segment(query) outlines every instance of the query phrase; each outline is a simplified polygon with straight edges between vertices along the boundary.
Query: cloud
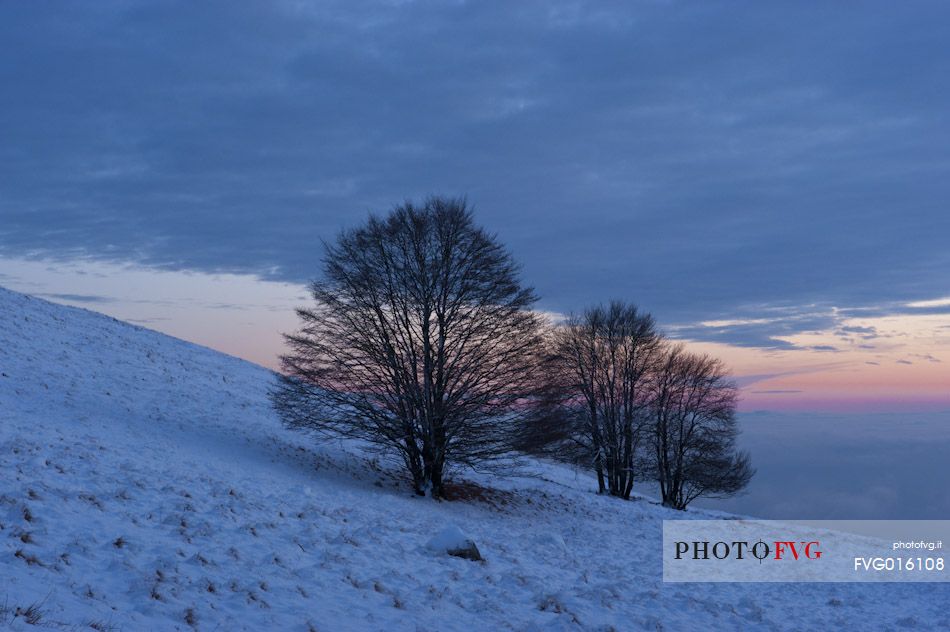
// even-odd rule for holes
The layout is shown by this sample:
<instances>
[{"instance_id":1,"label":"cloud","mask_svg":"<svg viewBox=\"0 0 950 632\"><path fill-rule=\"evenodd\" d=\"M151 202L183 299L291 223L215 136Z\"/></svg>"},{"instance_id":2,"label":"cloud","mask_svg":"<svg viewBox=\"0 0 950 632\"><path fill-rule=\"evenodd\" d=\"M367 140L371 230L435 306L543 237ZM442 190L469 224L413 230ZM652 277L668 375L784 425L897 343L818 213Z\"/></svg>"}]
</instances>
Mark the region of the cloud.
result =
<instances>
[{"instance_id":1,"label":"cloud","mask_svg":"<svg viewBox=\"0 0 950 632\"><path fill-rule=\"evenodd\" d=\"M737 319L717 320L703 321L699 323L701 326L715 329L734 328L765 324L770 324L775 322L779 319L769 318L750 318L748 319Z\"/></svg>"},{"instance_id":2,"label":"cloud","mask_svg":"<svg viewBox=\"0 0 950 632\"><path fill-rule=\"evenodd\" d=\"M903 309L894 309L893 313L901 313L916 314L920 315L925 314L934 314L939 315L950 314L950 305L944 304L941 302L935 302L938 303L921 307L912 307L907 306Z\"/></svg>"},{"instance_id":3,"label":"cloud","mask_svg":"<svg viewBox=\"0 0 950 632\"><path fill-rule=\"evenodd\" d=\"M930 300L923 300L910 302L906 304L907 307L914 308L931 308L950 307L950 297L945 298L941 298Z\"/></svg>"},{"instance_id":4,"label":"cloud","mask_svg":"<svg viewBox=\"0 0 950 632\"><path fill-rule=\"evenodd\" d=\"M839 318L833 308L812 305L800 306L774 306L761 305L747 307L743 310L762 316L707 320L694 324L681 324L667 328L669 333L676 338L692 339L718 342L740 346L782 350L804 349L783 338L789 337L804 331L825 330L836 326Z\"/></svg>"},{"instance_id":5,"label":"cloud","mask_svg":"<svg viewBox=\"0 0 950 632\"><path fill-rule=\"evenodd\" d=\"M807 314L807 306L847 305L852 310L950 310L943 297L950 282L950 217L943 208L950 191L944 139L950 131L950 88L932 79L945 73L950 7L935 2L911 12L877 1L859 13L844 5L823 6L818 30L813 9L801 4L751 3L738 19L724 4L579 2L555 12L548 3L357 3L331 0L319 3L76 3L52 12L35 3L0 3L0 75L20 89L0 94L2 186L0 248L5 254L133 261L158 268L244 272L300 283L318 275L323 240L402 200L432 193L469 194L480 221L512 247L548 311L568 312L615 295L635 300L665 323L702 323L676 335L772 349L796 348L782 338L836 323L831 313Z\"/></svg>"},{"instance_id":6,"label":"cloud","mask_svg":"<svg viewBox=\"0 0 950 632\"><path fill-rule=\"evenodd\" d=\"M771 390L755 390L750 393L757 394L788 394L803 393L803 390L789 389L775 389Z\"/></svg>"},{"instance_id":7,"label":"cloud","mask_svg":"<svg viewBox=\"0 0 950 632\"><path fill-rule=\"evenodd\" d=\"M876 335L877 331L875 327L851 326L845 326L840 329L842 332L863 334L868 335Z\"/></svg>"},{"instance_id":8,"label":"cloud","mask_svg":"<svg viewBox=\"0 0 950 632\"><path fill-rule=\"evenodd\" d=\"M914 364L913 363L913 362L907 360L901 359L896 361L897 364L910 365Z\"/></svg>"},{"instance_id":9,"label":"cloud","mask_svg":"<svg viewBox=\"0 0 950 632\"><path fill-rule=\"evenodd\" d=\"M778 414L772 413L740 415L744 429L739 441L742 448L750 450L758 470L745 494L729 500L705 504L718 509L773 519L941 519L950 511L950 495L944 493L947 451L950 447L946 411L932 413L868 414L833 415L809 413ZM901 441L894 441L894 427L914 430L901 432ZM793 480L796 494L781 493Z\"/></svg>"},{"instance_id":10,"label":"cloud","mask_svg":"<svg viewBox=\"0 0 950 632\"><path fill-rule=\"evenodd\" d=\"M879 337L878 330L872 326L851 326L841 326L836 334L841 338L848 338L852 335L856 335L865 341Z\"/></svg>"},{"instance_id":11,"label":"cloud","mask_svg":"<svg viewBox=\"0 0 950 632\"><path fill-rule=\"evenodd\" d=\"M37 296L63 301L83 303L98 304L111 303L115 301L114 298L98 295L73 294L67 293L42 293Z\"/></svg>"},{"instance_id":12,"label":"cloud","mask_svg":"<svg viewBox=\"0 0 950 632\"><path fill-rule=\"evenodd\" d=\"M741 388L745 388L752 384L763 381L769 380L788 375L794 374L796 373L770 373L768 374L762 374L738 376L734 378L734 382Z\"/></svg>"},{"instance_id":13,"label":"cloud","mask_svg":"<svg viewBox=\"0 0 950 632\"><path fill-rule=\"evenodd\" d=\"M823 364L814 365L787 371L771 373L760 374L740 375L733 378L737 386L744 389L756 383L779 378L819 372L840 366L840 363L821 363Z\"/></svg>"}]
</instances>

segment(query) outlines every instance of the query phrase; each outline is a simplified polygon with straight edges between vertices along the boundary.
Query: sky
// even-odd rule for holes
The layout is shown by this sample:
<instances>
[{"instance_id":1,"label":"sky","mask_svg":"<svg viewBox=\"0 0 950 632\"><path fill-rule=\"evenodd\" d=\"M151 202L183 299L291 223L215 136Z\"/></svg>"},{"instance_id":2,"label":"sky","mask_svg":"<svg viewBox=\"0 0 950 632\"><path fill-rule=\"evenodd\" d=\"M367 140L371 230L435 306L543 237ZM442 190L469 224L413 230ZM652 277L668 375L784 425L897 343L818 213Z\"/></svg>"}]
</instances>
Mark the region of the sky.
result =
<instances>
[{"instance_id":1,"label":"sky","mask_svg":"<svg viewBox=\"0 0 950 632\"><path fill-rule=\"evenodd\" d=\"M743 389L743 410L910 411L950 410L950 124L950 6L941 2L405 2L101 2L90 3L0 3L0 285L114 315L274 367L282 332L295 328L292 307L306 301L303 285L318 274L323 241L404 200L438 194L467 196L479 221L511 248L547 311L565 314L614 297L629 300L654 313L666 332L727 361Z\"/></svg>"}]
</instances>

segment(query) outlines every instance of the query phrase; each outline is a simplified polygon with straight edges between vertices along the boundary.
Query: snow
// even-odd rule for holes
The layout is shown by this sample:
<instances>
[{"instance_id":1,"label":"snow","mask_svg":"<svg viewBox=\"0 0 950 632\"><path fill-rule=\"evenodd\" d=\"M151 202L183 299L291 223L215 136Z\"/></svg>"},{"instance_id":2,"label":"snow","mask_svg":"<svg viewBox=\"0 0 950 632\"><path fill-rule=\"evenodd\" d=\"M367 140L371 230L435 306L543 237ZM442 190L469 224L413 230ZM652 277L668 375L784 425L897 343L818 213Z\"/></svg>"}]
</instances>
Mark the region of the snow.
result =
<instances>
[{"instance_id":1,"label":"snow","mask_svg":"<svg viewBox=\"0 0 950 632\"><path fill-rule=\"evenodd\" d=\"M443 553L454 550L459 550L469 548L473 542L472 538L463 533L457 525L448 525L440 531L426 543L426 548L432 552Z\"/></svg>"},{"instance_id":2,"label":"snow","mask_svg":"<svg viewBox=\"0 0 950 632\"><path fill-rule=\"evenodd\" d=\"M724 514L707 511L673 512L642 496L628 502L594 495L595 482L585 473L542 461L533 464L529 476L506 478L461 472L470 499L443 503L415 497L393 465L348 442L321 441L283 429L267 403L273 374L255 365L87 311L64 307L0 289L0 628L34 630L23 611L35 604L33 621L52 629L179 630L654 630L949 629L947 584L663 584L660 551L662 519L672 517L717 518ZM453 538L473 538L486 560L483 564L426 552L426 545L448 524Z\"/></svg>"}]
</instances>

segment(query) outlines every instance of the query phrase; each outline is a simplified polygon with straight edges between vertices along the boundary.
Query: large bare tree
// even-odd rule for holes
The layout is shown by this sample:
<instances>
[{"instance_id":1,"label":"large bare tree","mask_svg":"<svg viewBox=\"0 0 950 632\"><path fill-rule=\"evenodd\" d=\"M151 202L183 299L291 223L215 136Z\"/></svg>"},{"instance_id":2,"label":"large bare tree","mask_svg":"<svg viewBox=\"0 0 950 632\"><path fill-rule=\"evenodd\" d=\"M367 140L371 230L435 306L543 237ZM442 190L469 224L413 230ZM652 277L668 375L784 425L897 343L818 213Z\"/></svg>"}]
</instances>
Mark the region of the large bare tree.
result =
<instances>
[{"instance_id":1,"label":"large bare tree","mask_svg":"<svg viewBox=\"0 0 950 632\"><path fill-rule=\"evenodd\" d=\"M464 199L429 198L421 207L407 202L384 217L371 217L365 225L342 233L334 243L326 245L323 279L312 284L313 307L297 310L303 324L300 332L286 336L290 351L283 359L283 376L273 396L276 407L288 425L363 439L402 457L417 494L441 497L446 465L477 465L495 462L510 450L515 427L529 408L540 350L542 320L531 308L536 299L533 290L521 284L518 265L495 237L476 226Z\"/></svg>"},{"instance_id":2,"label":"large bare tree","mask_svg":"<svg viewBox=\"0 0 950 632\"><path fill-rule=\"evenodd\" d=\"M589 308L581 316L572 316L555 334L558 363L549 374L562 384L565 404L574 414L576 435L590 456L598 479L599 491L629 500L635 476L637 455L644 429L649 421L649 383L657 359L661 341L652 316L639 310L633 305L615 301L608 305Z\"/></svg>"},{"instance_id":3,"label":"large bare tree","mask_svg":"<svg viewBox=\"0 0 950 632\"><path fill-rule=\"evenodd\" d=\"M681 343L667 347L655 374L651 404L653 414L651 440L655 473L664 505L683 510L691 501L701 497L723 498L736 494L747 485L754 473L749 455L734 448L738 431L736 417L737 387L729 379L723 363L717 359L688 352Z\"/></svg>"}]
</instances>

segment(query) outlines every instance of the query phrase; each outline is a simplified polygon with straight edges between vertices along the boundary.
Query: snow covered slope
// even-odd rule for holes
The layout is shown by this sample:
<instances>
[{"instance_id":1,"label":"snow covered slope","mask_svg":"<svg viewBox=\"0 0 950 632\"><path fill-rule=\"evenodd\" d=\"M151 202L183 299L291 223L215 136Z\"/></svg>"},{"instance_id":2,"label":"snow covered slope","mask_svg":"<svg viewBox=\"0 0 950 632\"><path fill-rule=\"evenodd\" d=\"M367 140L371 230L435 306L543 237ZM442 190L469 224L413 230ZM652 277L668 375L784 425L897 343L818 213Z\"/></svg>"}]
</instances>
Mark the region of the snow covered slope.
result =
<instances>
[{"instance_id":1,"label":"snow covered slope","mask_svg":"<svg viewBox=\"0 0 950 632\"><path fill-rule=\"evenodd\" d=\"M591 479L566 467L538 463L535 478L496 479L469 475L468 500L442 503L412 497L387 464L363 459L354 445L322 444L280 428L265 397L272 375L260 367L91 312L59 306L0 289L0 627L32 630L31 622L53 629L181 630L461 630L942 629L950 628L947 585L663 585L659 550L661 519L672 514L644 498L626 503L593 495ZM474 540L486 562L473 562L432 552L431 536L453 526Z\"/></svg>"}]
</instances>

